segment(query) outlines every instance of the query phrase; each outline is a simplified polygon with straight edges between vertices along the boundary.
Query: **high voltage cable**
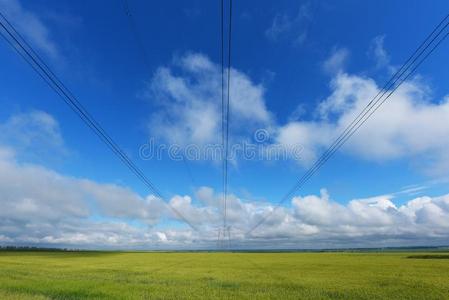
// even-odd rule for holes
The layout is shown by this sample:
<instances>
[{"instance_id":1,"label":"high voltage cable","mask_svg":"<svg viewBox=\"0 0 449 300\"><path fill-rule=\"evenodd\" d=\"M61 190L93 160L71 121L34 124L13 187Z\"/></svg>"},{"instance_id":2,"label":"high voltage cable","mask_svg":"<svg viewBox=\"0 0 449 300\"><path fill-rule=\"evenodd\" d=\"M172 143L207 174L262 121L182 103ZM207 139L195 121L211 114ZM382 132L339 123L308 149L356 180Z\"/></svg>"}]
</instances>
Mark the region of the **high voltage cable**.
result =
<instances>
[{"instance_id":1,"label":"high voltage cable","mask_svg":"<svg viewBox=\"0 0 449 300\"><path fill-rule=\"evenodd\" d=\"M2 29L1 34L4 38L16 51L38 74L61 98L81 119L110 149L136 176L144 185L167 205L174 213L194 230L199 232L199 230L190 222L176 209L167 203L162 194L144 174L141 170L123 151L109 135L81 104L71 92L58 78L33 49L22 37L2 13L0 11L0 24Z\"/></svg>"},{"instance_id":2,"label":"high voltage cable","mask_svg":"<svg viewBox=\"0 0 449 300\"><path fill-rule=\"evenodd\" d=\"M291 197L294 193L306 183L309 178L313 176L323 164L328 161L338 149L365 123L394 92L401 84L411 76L414 72L441 43L447 36L449 32L444 34L424 56L408 73L405 77L401 78L429 47L436 39L440 37L441 33L448 27L449 23L447 23L438 31L442 24L448 19L449 15L446 16L434 29L414 52L390 79L385 85L357 116L345 129L326 151L320 157L313 165L285 195L280 200L272 211L264 217L245 234L249 234L267 220L281 204ZM432 37L437 30L438 32L432 39ZM387 96L382 100L385 95ZM417 53L418 55L414 57Z\"/></svg>"},{"instance_id":3,"label":"high voltage cable","mask_svg":"<svg viewBox=\"0 0 449 300\"><path fill-rule=\"evenodd\" d=\"M133 34L139 49L142 58L144 63L148 70L151 70L151 68L148 57L148 54L137 29L137 27L129 6L128 0L122 0L124 11L126 15L128 20L129 26ZM194 187L196 187L197 183L194 176L189 163L186 159L184 154L181 154L181 159L183 163L186 172L190 180ZM168 120L171 125L172 123L169 118Z\"/></svg>"},{"instance_id":4,"label":"high voltage cable","mask_svg":"<svg viewBox=\"0 0 449 300\"><path fill-rule=\"evenodd\" d=\"M227 73L226 88L227 92L225 101L225 58L225 49L224 45L225 35L224 25L225 21L224 15L225 13L224 4L224 0L220 0L220 17L221 25L220 23L221 46L220 50L221 66L221 133L222 155L222 189L223 193L222 197L223 205L223 225L222 229L219 229L218 236L218 244L220 248L220 240L226 239L226 234L229 242L230 242L230 233L227 224L227 208L228 174L229 129L230 101L231 58L232 22L232 0L229 0L229 10L228 49L227 56L228 62Z\"/></svg>"},{"instance_id":5,"label":"high voltage cable","mask_svg":"<svg viewBox=\"0 0 449 300\"><path fill-rule=\"evenodd\" d=\"M351 123L333 144L314 164L311 169L309 169L292 189L278 203L274 210L278 208L280 204L286 200L298 189L334 154L363 124L389 97L416 69L444 39L448 35L446 34L432 49L413 69L389 94L374 111L371 111L367 118L360 123L361 119L356 121L359 116L363 114L362 118L380 101L380 97L375 103L374 101L379 95L382 91L379 92L370 102L365 109L360 112L357 118L352 121ZM273 212L273 211L255 225L247 234L251 232L263 223ZM423 43L415 52L414 55L437 29L436 27L435 29ZM389 83L396 75L405 66L404 64L390 80ZM386 88L383 92L381 97L389 91ZM408 66L400 75L401 77L410 66ZM429 43L421 53L427 49L430 44ZM374 103L365 113L365 110L374 102ZM393 85L400 79L400 77L393 82ZM447 25L440 30L439 35ZM433 42L438 36L437 36L430 42ZM437 27L445 21L443 20ZM411 56L407 61L407 62L411 60ZM419 56L412 61L414 62Z\"/></svg>"},{"instance_id":6,"label":"high voltage cable","mask_svg":"<svg viewBox=\"0 0 449 300\"><path fill-rule=\"evenodd\" d=\"M228 47L228 57L227 80L227 92L226 115L225 117L226 121L225 126L226 124L225 131L225 143L224 166L224 211L224 225L226 228L227 222L227 204L228 182L228 163L229 141L229 130L230 108L230 96L231 74L231 57L232 25L232 0L229 0L229 18Z\"/></svg>"},{"instance_id":7,"label":"high voltage cable","mask_svg":"<svg viewBox=\"0 0 449 300\"><path fill-rule=\"evenodd\" d=\"M223 188L222 186L223 193L222 197L223 205L223 229L226 225L226 221L225 213L226 209L224 189L224 170L225 166L224 161L225 134L225 111L224 88L224 0L220 0L221 26L221 47L220 51L221 65L221 132L222 154L222 180Z\"/></svg>"},{"instance_id":8,"label":"high voltage cable","mask_svg":"<svg viewBox=\"0 0 449 300\"><path fill-rule=\"evenodd\" d=\"M336 151L338 146L343 144L349 137L353 135L358 128L379 108L377 107L372 111L371 111L381 100L383 96L387 93L390 88L394 87L394 90L398 88L406 78L402 79L400 77L405 74L412 65L427 49L431 44L447 26L446 24L439 32L420 52L418 56L412 59L414 55L418 52L433 34L437 28L431 33L406 62L405 64L401 66L393 76L387 83L358 115L346 128L327 150L323 154L315 164L322 164L322 162L327 156L331 155ZM408 77L423 61L422 59L409 73ZM294 189L287 195L290 196L294 193ZM410 60L412 61L409 66L405 67ZM400 84L395 87L395 84L400 80ZM368 117L364 121L363 118L369 113ZM424 57L426 58L433 50L433 49ZM445 37L444 37L436 44L438 45ZM384 99L379 106L387 99Z\"/></svg>"}]
</instances>

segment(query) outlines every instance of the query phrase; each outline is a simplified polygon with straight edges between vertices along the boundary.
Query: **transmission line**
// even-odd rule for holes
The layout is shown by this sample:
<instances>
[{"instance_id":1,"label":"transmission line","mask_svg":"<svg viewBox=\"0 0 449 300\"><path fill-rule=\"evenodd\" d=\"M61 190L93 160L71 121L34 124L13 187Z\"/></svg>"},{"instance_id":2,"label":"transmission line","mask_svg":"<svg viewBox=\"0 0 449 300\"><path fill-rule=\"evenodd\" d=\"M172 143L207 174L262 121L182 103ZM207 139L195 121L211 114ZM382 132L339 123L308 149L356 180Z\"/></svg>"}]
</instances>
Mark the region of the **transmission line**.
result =
<instances>
[{"instance_id":1,"label":"transmission line","mask_svg":"<svg viewBox=\"0 0 449 300\"><path fill-rule=\"evenodd\" d=\"M221 4L221 45L221 49L220 53L221 59L221 131L222 153L222 181L223 187L222 189L223 193L222 198L223 196L223 229L226 225L226 206L224 188L225 161L224 155L225 141L225 107L224 88L225 84L224 77L224 0L221 0L220 4Z\"/></svg>"},{"instance_id":2,"label":"transmission line","mask_svg":"<svg viewBox=\"0 0 449 300\"><path fill-rule=\"evenodd\" d=\"M36 72L60 97L78 116L108 147L152 193L166 204L170 208L172 212L187 224L193 229L198 232L200 231L190 222L176 209L170 205L165 199L162 194L144 174L140 168L130 159L110 136L82 105L71 92L51 70L27 42L22 37L2 13L0 11L0 25L2 29L1 34L7 42Z\"/></svg>"},{"instance_id":3,"label":"transmission line","mask_svg":"<svg viewBox=\"0 0 449 300\"><path fill-rule=\"evenodd\" d=\"M224 0L220 0L220 29L221 43L220 48L221 70L221 133L222 155L222 187L223 195L222 193L223 215L223 224L221 230L219 227L217 242L219 247L223 246L227 238L228 240L228 245L230 245L230 229L227 223L227 207L228 185L229 135L230 97L231 65L232 15L232 0L229 0L229 11L227 45L228 46L227 53L227 61L228 63L226 71L226 80L225 76L225 8ZM226 97L225 94L225 88L226 90Z\"/></svg>"},{"instance_id":4,"label":"transmission line","mask_svg":"<svg viewBox=\"0 0 449 300\"><path fill-rule=\"evenodd\" d=\"M225 161L225 176L224 174L225 182L224 188L225 202L226 206L228 188L228 164L229 156L228 158L229 146L229 134L230 112L230 97L231 75L231 52L232 46L231 48L232 34L232 0L229 0L229 23L228 46L228 59L227 82L227 93L226 116L226 133L225 140L226 138ZM225 208L225 219L226 217L226 207Z\"/></svg>"},{"instance_id":5,"label":"transmission line","mask_svg":"<svg viewBox=\"0 0 449 300\"><path fill-rule=\"evenodd\" d=\"M224 1L221 0L221 75L221 99L222 121L222 146L223 150L222 165L222 171L223 175L222 179L223 189L223 225L221 237L224 239L228 238L228 246L230 243L230 229L227 223L227 208L228 186L228 172L229 150L229 140L230 106L230 96L231 74L231 57L232 43L231 45L232 37L232 0L229 0L228 38L228 47L227 56L228 64L227 68L226 93L226 102L224 94L225 95L224 54ZM218 239L220 244L220 229L219 231Z\"/></svg>"},{"instance_id":6,"label":"transmission line","mask_svg":"<svg viewBox=\"0 0 449 300\"><path fill-rule=\"evenodd\" d=\"M346 128L324 153L320 157L312 166L298 181L281 199L271 211L245 234L249 234L257 228L269 218L280 206L284 202L288 199L310 179L319 169L325 163L331 158L334 154L388 99L401 84L411 76L414 72L440 44L447 36L449 32L444 33L444 30L448 27L449 23L445 23L449 16L448 14L434 29L421 44L375 96ZM426 50L433 44L429 51ZM383 95L386 98L382 99ZM435 31L437 33L434 37ZM422 59L419 58L424 55ZM413 66L416 61L417 63ZM402 77L405 73L406 75Z\"/></svg>"}]
</instances>

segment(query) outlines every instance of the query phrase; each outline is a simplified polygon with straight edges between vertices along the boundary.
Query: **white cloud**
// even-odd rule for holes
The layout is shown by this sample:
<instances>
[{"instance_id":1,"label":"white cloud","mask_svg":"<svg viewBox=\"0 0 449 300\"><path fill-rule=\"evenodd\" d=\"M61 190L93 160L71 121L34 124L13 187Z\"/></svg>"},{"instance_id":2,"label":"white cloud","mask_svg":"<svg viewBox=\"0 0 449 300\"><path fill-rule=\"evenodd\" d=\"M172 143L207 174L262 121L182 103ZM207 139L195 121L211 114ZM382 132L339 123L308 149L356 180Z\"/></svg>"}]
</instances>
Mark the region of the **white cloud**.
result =
<instances>
[{"instance_id":1,"label":"white cloud","mask_svg":"<svg viewBox=\"0 0 449 300\"><path fill-rule=\"evenodd\" d=\"M138 230L125 223L129 221L136 222L144 227L153 226L169 214L165 205L161 200L151 196L144 198L128 188L112 184L97 183L91 180L66 176L41 165L18 162L18 156L23 157L23 153L31 152L37 154L53 148L57 149L64 148L64 142L57 122L50 114L40 111L13 115L0 126L2 137L0 148L0 233L4 242L23 243L45 243L88 244L98 241L111 244L113 239L126 239L115 232L93 233L89 233L89 228L96 227L120 230L125 234L127 230ZM98 218L106 221L93 221Z\"/></svg>"},{"instance_id":2,"label":"white cloud","mask_svg":"<svg viewBox=\"0 0 449 300\"><path fill-rule=\"evenodd\" d=\"M171 67L161 67L157 70L150 83L150 89L145 95L158 105L159 110L152 115L150 125L151 133L161 139L180 144L194 143L200 145L207 143L219 143L221 134L221 68L202 54L189 54L177 59ZM232 68L231 77L230 101L232 118L232 127L238 130L254 128L259 125L267 126L271 121L271 116L265 105L263 87L252 82L246 74Z\"/></svg>"},{"instance_id":3,"label":"white cloud","mask_svg":"<svg viewBox=\"0 0 449 300\"><path fill-rule=\"evenodd\" d=\"M447 221L449 195L433 198L429 197L413 199L398 208L393 202L393 196L389 195L380 196L367 199L355 199L344 205L331 201L325 192L320 196L295 197L292 202L297 212L298 218L307 224L320 225L320 236L327 237L333 236L342 239L354 237L361 237L365 242L368 238L372 238L371 242L393 239L407 239L412 235L415 239L439 237L449 225Z\"/></svg>"},{"instance_id":4,"label":"white cloud","mask_svg":"<svg viewBox=\"0 0 449 300\"><path fill-rule=\"evenodd\" d=\"M390 61L390 58L387 52L384 47L384 41L385 37L386 36L382 35L380 36L376 36L371 42L371 44L368 51L368 55L374 59L376 63L376 68L381 68L389 65Z\"/></svg>"},{"instance_id":5,"label":"white cloud","mask_svg":"<svg viewBox=\"0 0 449 300\"><path fill-rule=\"evenodd\" d=\"M170 234L174 238L181 235L184 241L186 234L192 235L191 230L187 225L178 227L175 233L164 232L168 238L164 240L161 234L161 229L151 229L156 225L160 226L165 218L178 220L161 200L151 195L144 198L128 188L112 184L104 184L85 179L72 178L38 165L22 164L15 161L13 154L1 155L0 164L0 234L2 241L17 244L64 245L91 247L136 247L140 245L144 247L157 247L157 242L169 242ZM176 196L170 201L174 207L181 210L192 223L206 222L209 208L196 208L191 205L188 196ZM176 241L178 247L183 241ZM0 153L8 152L0 148ZM179 199L185 200L184 204Z\"/></svg>"},{"instance_id":6,"label":"white cloud","mask_svg":"<svg viewBox=\"0 0 449 300\"><path fill-rule=\"evenodd\" d=\"M267 38L272 41L277 41L285 38L291 40L293 44L297 45L301 45L306 41L308 34L308 30L309 24L312 19L312 14L310 10L310 3L307 3L300 6L297 14L293 17L286 13L277 13L273 19L271 26L264 32Z\"/></svg>"},{"instance_id":7,"label":"white cloud","mask_svg":"<svg viewBox=\"0 0 449 300\"><path fill-rule=\"evenodd\" d=\"M0 159L0 190L2 207L7 209L2 210L3 218L11 217L22 221L41 220L60 220L66 218L86 218L98 213L104 216L118 218L132 218L144 221L153 222L160 218L165 209L160 200L150 197L144 199L129 189L111 184L101 184L85 179L78 179L65 176L39 165L21 164L10 157Z\"/></svg>"},{"instance_id":8,"label":"white cloud","mask_svg":"<svg viewBox=\"0 0 449 300\"><path fill-rule=\"evenodd\" d=\"M449 146L449 142L446 138L449 134L449 125L445 121L449 116L449 96L439 101L431 99L430 88L416 78L403 84L388 100L351 138L343 148L345 152L367 160L382 161L403 158L422 161L419 166L427 172L440 173L447 171L449 166L449 157L446 150ZM332 142L380 90L379 86L372 79L340 72L332 79L331 84L332 94L318 105L319 116L316 120L308 121L296 121L288 123L278 128L278 141L285 144L296 142L303 146L303 163L309 163Z\"/></svg>"},{"instance_id":9,"label":"white cloud","mask_svg":"<svg viewBox=\"0 0 449 300\"><path fill-rule=\"evenodd\" d=\"M295 196L291 201L291 206L274 209L274 205L270 203L261 203L240 199L233 196L228 215L232 216L232 232L238 246L245 247L317 247L388 246L431 244L443 243L448 237L449 195L437 197L428 197L412 199L400 206L395 205L393 195L383 195L362 199L353 199L344 204L331 199L327 191L323 189L320 195ZM261 225L247 235L245 233L271 212L271 214Z\"/></svg>"},{"instance_id":10,"label":"white cloud","mask_svg":"<svg viewBox=\"0 0 449 300\"><path fill-rule=\"evenodd\" d=\"M264 87L255 83L245 74L237 70L232 70L231 107L231 139L235 142L247 139L259 128L266 128L271 136L273 144L262 145L269 151L275 144L290 150L301 146L300 164L309 165L319 154L323 152L380 90L375 80L369 77L351 74L344 71L344 67L349 51L344 48L335 48L332 54L323 64L323 68L333 76L330 82L330 94L317 104L315 117L306 119L300 116L283 124L276 123L275 118L265 104ZM419 161L418 165L425 173L440 174L449 170L449 156L445 150L449 145L446 138L449 132L449 125L445 121L449 115L449 96L442 99L432 99L430 88L417 77L404 83L388 100L360 129L348 142L342 150L356 157L368 160L379 161L407 158L412 162ZM201 54L190 54L177 58L172 66L159 68L151 81L151 90L148 94L161 108L152 115L150 126L153 135L162 140L183 145L190 143L200 146L206 143L220 143L221 129L221 86L220 67Z\"/></svg>"},{"instance_id":11,"label":"white cloud","mask_svg":"<svg viewBox=\"0 0 449 300\"><path fill-rule=\"evenodd\" d=\"M277 129L276 138L277 143L286 147L293 147L296 145L301 145L301 152L299 156L301 164L308 165L315 160L318 152L326 145L333 136L333 128L329 125L327 126L318 122L310 122L292 121L283 126L281 126Z\"/></svg>"},{"instance_id":12,"label":"white cloud","mask_svg":"<svg viewBox=\"0 0 449 300\"><path fill-rule=\"evenodd\" d=\"M330 115L341 114L353 108L357 100L362 101L361 105L366 104L376 95L377 90L376 83L372 79L356 76L352 76L346 73L342 72L335 75L335 77L331 80L330 85L332 92L327 98L319 103L318 108L320 117L327 120Z\"/></svg>"},{"instance_id":13,"label":"white cloud","mask_svg":"<svg viewBox=\"0 0 449 300\"><path fill-rule=\"evenodd\" d=\"M17 160L17 155L35 149L36 145L43 144L47 147L64 145L57 121L50 115L44 112L34 111L30 113L14 115L0 126L4 135L3 143L13 141L11 145L0 145L0 239L2 243L76 246L89 247L156 247L159 242L169 245L179 245L193 242L191 229L186 225L177 227L175 231L170 230L160 231L164 219L182 223L179 216L175 215L162 200L150 195L143 197L126 187L108 183L100 183L87 179L67 176L41 165L22 163ZM190 196L175 196L170 200L173 208L183 210L192 224L205 223L204 229L216 216L214 207L197 207L192 205ZM202 188L204 197L211 194L206 188ZM155 231L154 226L158 226L159 234Z\"/></svg>"},{"instance_id":14,"label":"white cloud","mask_svg":"<svg viewBox=\"0 0 449 300\"><path fill-rule=\"evenodd\" d=\"M169 203L171 207L172 207L182 214L186 220L193 220L194 224L199 224L208 227L212 222L212 224L217 222L217 214L215 213L216 209L214 207L202 206L196 206L192 205L192 198L187 195L184 196L176 195L172 197Z\"/></svg>"},{"instance_id":15,"label":"white cloud","mask_svg":"<svg viewBox=\"0 0 449 300\"><path fill-rule=\"evenodd\" d=\"M36 13L30 11L23 7L23 5L17 0L0 0L0 9L6 16L9 20L24 37L25 39L30 41L32 45L34 45L54 59L59 57L59 52L56 45L52 39L51 39L49 30Z\"/></svg>"},{"instance_id":16,"label":"white cloud","mask_svg":"<svg viewBox=\"0 0 449 300\"><path fill-rule=\"evenodd\" d=\"M196 198L202 203L207 206L216 207L220 205L221 198L217 198L214 194L214 190L209 187L203 186L198 188L195 194Z\"/></svg>"},{"instance_id":17,"label":"white cloud","mask_svg":"<svg viewBox=\"0 0 449 300\"><path fill-rule=\"evenodd\" d=\"M195 194L203 204L197 206L190 195L174 195L169 203L200 229L199 234L187 226L171 226L163 220L167 218L179 219L167 210L161 201L152 196L142 197L128 188L110 184L97 183L90 180L68 177L41 166L17 163L11 153L0 157L0 241L7 244L96 248L215 248L217 230L222 224L221 196L208 187L202 187ZM231 194L228 198L228 218L235 247L249 248L254 247L329 247L329 243L334 247L402 245L419 244L437 244L449 237L449 195L434 197L425 196L413 199L398 207L394 202L394 195L385 195L364 199L354 199L345 204L332 200L326 190L322 190L320 195L297 196L291 199L291 206L277 208L269 202L259 202L248 199L241 199ZM269 218L253 231L245 234L268 214ZM0 153L11 152L1 149Z\"/></svg>"},{"instance_id":18,"label":"white cloud","mask_svg":"<svg viewBox=\"0 0 449 300\"><path fill-rule=\"evenodd\" d=\"M344 207L340 204L333 202L329 201L329 196L326 190L322 190L320 196L311 195L303 197L298 197L294 198L292 202L295 208L295 213L297 217L305 221L310 225L327 225L334 224L340 222L347 222L350 220L350 216Z\"/></svg>"},{"instance_id":19,"label":"white cloud","mask_svg":"<svg viewBox=\"0 0 449 300\"><path fill-rule=\"evenodd\" d=\"M132 219L142 221L148 224L154 224L158 222L165 212L166 208L161 200L151 195L145 198L143 198L128 188L112 184L101 184L88 180L82 180L77 183L78 187L94 200L94 201L98 206L100 215L117 218Z\"/></svg>"},{"instance_id":20,"label":"white cloud","mask_svg":"<svg viewBox=\"0 0 449 300\"><path fill-rule=\"evenodd\" d=\"M8 145L13 147L20 152L21 156L28 158L39 159L44 157L48 158L57 155L63 155L68 152L64 142L59 124L51 115L45 112L35 110L30 112L17 114L13 115L4 122L0 124L0 145Z\"/></svg>"},{"instance_id":21,"label":"white cloud","mask_svg":"<svg viewBox=\"0 0 449 300\"><path fill-rule=\"evenodd\" d=\"M324 71L330 74L333 74L344 71L344 67L349 56L349 50L345 48L334 48L331 54L328 59L327 59L323 62L322 67Z\"/></svg>"}]
</instances>

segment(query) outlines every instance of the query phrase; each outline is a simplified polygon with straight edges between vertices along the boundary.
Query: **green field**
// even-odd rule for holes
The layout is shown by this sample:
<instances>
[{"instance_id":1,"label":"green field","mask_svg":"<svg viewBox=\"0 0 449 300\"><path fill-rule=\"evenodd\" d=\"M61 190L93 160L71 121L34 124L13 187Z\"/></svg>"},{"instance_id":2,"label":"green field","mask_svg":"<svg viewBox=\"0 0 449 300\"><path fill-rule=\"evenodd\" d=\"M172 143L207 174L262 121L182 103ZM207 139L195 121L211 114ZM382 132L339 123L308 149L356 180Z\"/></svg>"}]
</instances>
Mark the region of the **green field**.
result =
<instances>
[{"instance_id":1,"label":"green field","mask_svg":"<svg viewBox=\"0 0 449 300\"><path fill-rule=\"evenodd\" d=\"M344 253L173 253L105 252L0 252L0 299L205 299L449 299L449 259L444 256L421 256L426 253Z\"/></svg>"}]
</instances>

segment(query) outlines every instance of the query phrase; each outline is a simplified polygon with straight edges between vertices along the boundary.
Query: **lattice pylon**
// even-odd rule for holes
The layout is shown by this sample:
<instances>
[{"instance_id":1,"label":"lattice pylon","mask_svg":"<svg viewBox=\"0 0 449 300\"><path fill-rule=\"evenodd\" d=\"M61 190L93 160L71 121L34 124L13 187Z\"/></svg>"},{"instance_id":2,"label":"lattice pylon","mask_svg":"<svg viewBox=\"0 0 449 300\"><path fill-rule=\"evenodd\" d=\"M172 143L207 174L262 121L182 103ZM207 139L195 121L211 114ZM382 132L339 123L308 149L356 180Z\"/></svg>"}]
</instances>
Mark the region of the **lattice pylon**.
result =
<instances>
[{"instance_id":1,"label":"lattice pylon","mask_svg":"<svg viewBox=\"0 0 449 300\"><path fill-rule=\"evenodd\" d=\"M230 249L231 247L231 239L230 226L223 226L218 229L218 233L217 244L218 249Z\"/></svg>"}]
</instances>

